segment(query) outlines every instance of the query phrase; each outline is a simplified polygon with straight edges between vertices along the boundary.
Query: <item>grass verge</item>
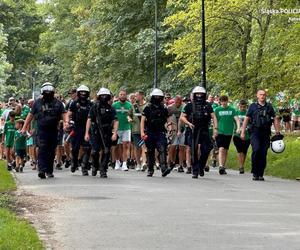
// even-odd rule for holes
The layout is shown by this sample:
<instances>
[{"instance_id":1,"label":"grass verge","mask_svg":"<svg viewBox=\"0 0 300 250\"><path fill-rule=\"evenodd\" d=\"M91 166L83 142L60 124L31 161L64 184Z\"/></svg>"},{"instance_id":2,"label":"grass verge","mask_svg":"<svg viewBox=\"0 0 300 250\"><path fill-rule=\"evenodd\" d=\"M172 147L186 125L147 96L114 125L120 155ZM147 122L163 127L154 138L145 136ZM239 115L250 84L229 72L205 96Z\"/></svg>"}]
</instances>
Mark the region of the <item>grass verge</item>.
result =
<instances>
[{"instance_id":1,"label":"grass verge","mask_svg":"<svg viewBox=\"0 0 300 250\"><path fill-rule=\"evenodd\" d=\"M0 161L0 249L30 249L35 250L44 249L42 243L39 238L34 228L30 224L29 222L24 219L21 219L17 217L13 210L14 206L14 197L9 193L16 189L16 184L12 176L8 172L5 167L5 163L2 161Z\"/></svg>"},{"instance_id":2,"label":"grass verge","mask_svg":"<svg viewBox=\"0 0 300 250\"><path fill-rule=\"evenodd\" d=\"M286 148L284 152L280 154L276 154L268 150L267 165L266 172L265 170L265 175L267 175L289 179L294 179L300 177L300 142L299 135L286 135L284 139L285 144ZM239 167L236 150L233 143L231 143L228 156L226 167L234 169L238 169ZM245 170L251 172L251 155L252 151L250 146L247 156L245 167Z\"/></svg>"}]
</instances>

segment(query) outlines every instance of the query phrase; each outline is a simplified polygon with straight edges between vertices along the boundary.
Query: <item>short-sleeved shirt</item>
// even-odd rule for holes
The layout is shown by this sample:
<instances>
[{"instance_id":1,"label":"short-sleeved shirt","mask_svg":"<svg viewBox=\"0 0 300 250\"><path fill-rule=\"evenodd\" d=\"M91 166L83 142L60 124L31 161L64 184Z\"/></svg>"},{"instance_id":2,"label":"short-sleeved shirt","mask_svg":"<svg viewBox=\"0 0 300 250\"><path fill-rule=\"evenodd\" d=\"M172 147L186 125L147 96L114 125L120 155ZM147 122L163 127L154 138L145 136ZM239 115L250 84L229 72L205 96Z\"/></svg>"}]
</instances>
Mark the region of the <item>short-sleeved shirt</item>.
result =
<instances>
[{"instance_id":1,"label":"short-sleeved shirt","mask_svg":"<svg viewBox=\"0 0 300 250\"><path fill-rule=\"evenodd\" d=\"M61 119L61 115L66 112L62 102L55 98L52 102L48 103L45 103L42 98L37 100L36 100L30 112L34 117L37 123L37 126L38 130L44 130L48 129L52 130L56 130L58 126L58 124Z\"/></svg>"},{"instance_id":2,"label":"short-sleeved shirt","mask_svg":"<svg viewBox=\"0 0 300 250\"><path fill-rule=\"evenodd\" d=\"M142 114L142 112L146 106L147 104L145 101L143 104L139 104L137 103L133 105L129 112L129 116L132 117L133 120L131 124L131 130L133 134L140 134L140 122Z\"/></svg>"},{"instance_id":3,"label":"short-sleeved shirt","mask_svg":"<svg viewBox=\"0 0 300 250\"><path fill-rule=\"evenodd\" d=\"M176 107L175 103L173 104L172 104L167 107L168 109L169 115L171 119L172 125L172 129L176 130L177 132L178 128L179 118L180 118L181 112L183 108L183 105L179 106L181 107Z\"/></svg>"},{"instance_id":4,"label":"short-sleeved shirt","mask_svg":"<svg viewBox=\"0 0 300 250\"><path fill-rule=\"evenodd\" d=\"M199 119L198 123L196 118L195 120L195 114L193 115L193 104L194 103L190 102L186 104L182 111L184 113L187 115L187 118L189 122L193 122L196 129L199 128L208 130L209 128L210 123L211 119L211 114L214 113L213 109L210 103L206 102L206 103L207 104L203 105L204 109L203 111L204 113L203 115L207 118L205 119ZM192 121L192 115L193 117L194 115L193 120L195 121ZM198 113L200 112L194 111ZM188 129L189 131L189 128Z\"/></svg>"},{"instance_id":5,"label":"short-sleeved shirt","mask_svg":"<svg viewBox=\"0 0 300 250\"><path fill-rule=\"evenodd\" d=\"M165 132L166 130L165 125L167 121L169 115L168 110L165 106L162 105L158 107L154 107L154 105L150 104L144 108L142 115L145 116L146 119L145 124L145 128L147 131L148 132L156 133L161 132Z\"/></svg>"},{"instance_id":6,"label":"short-sleeved shirt","mask_svg":"<svg viewBox=\"0 0 300 250\"><path fill-rule=\"evenodd\" d=\"M118 130L121 131L130 130L131 128L131 126L128 120L128 118L129 112L132 107L131 103L127 101L123 102L118 101L114 103L113 103L112 107L116 110L117 117L119 122L119 126Z\"/></svg>"},{"instance_id":7,"label":"short-sleeved shirt","mask_svg":"<svg viewBox=\"0 0 300 250\"><path fill-rule=\"evenodd\" d=\"M30 109L27 105L23 105L20 117L21 117L21 119L25 120L30 111Z\"/></svg>"},{"instance_id":8,"label":"short-sleeved shirt","mask_svg":"<svg viewBox=\"0 0 300 250\"><path fill-rule=\"evenodd\" d=\"M246 116L247 111L243 111L243 112L239 110L238 111L237 109L236 114L239 118L240 123L240 127L242 127L244 120ZM250 139L249 128L249 124L246 129L245 137L245 141L246 140ZM234 130L234 136L236 136L240 138L240 134L236 133L236 125L235 123Z\"/></svg>"},{"instance_id":9,"label":"short-sleeved shirt","mask_svg":"<svg viewBox=\"0 0 300 250\"><path fill-rule=\"evenodd\" d=\"M225 108L221 106L220 106L214 110L218 121L218 133L224 135L233 135L234 125L235 121L234 117L236 116L236 111L233 107L229 106L228 106Z\"/></svg>"},{"instance_id":10,"label":"short-sleeved shirt","mask_svg":"<svg viewBox=\"0 0 300 250\"><path fill-rule=\"evenodd\" d=\"M84 104L79 102L80 101L76 100L70 103L68 111L71 111L72 113L72 119L75 123L76 127L83 127L85 128L86 123L91 106L92 108L92 104L89 100L85 103Z\"/></svg>"},{"instance_id":11,"label":"short-sleeved shirt","mask_svg":"<svg viewBox=\"0 0 300 250\"><path fill-rule=\"evenodd\" d=\"M14 145L14 141L15 131L16 129L15 130L15 125L14 121L13 124L11 121L7 121L4 126L5 145L7 147L13 147Z\"/></svg>"},{"instance_id":12,"label":"short-sleeved shirt","mask_svg":"<svg viewBox=\"0 0 300 250\"><path fill-rule=\"evenodd\" d=\"M246 116L250 118L250 124L252 125L251 130L253 131L257 129L254 125L253 122L255 118L256 113L260 108L268 106L267 112L271 120L269 124L270 125L265 128L259 128L260 130L264 130L269 133L271 132L271 128L272 122L275 116L276 116L273 106L269 103L267 103L263 106L257 103L252 103L249 107Z\"/></svg>"},{"instance_id":13,"label":"short-sleeved shirt","mask_svg":"<svg viewBox=\"0 0 300 250\"><path fill-rule=\"evenodd\" d=\"M105 106L100 106L99 103L94 103L89 112L88 118L91 119L92 125L92 129L96 129L96 127L94 126L98 125L98 121L97 121L100 117L100 120L103 130L108 133L111 133L113 126L113 121L117 120L117 117L115 109L113 108L108 104ZM99 118L96 117L100 116L99 117Z\"/></svg>"},{"instance_id":14,"label":"short-sleeved shirt","mask_svg":"<svg viewBox=\"0 0 300 250\"><path fill-rule=\"evenodd\" d=\"M16 129L14 138L15 140L15 149L18 150L25 150L26 148L27 136L23 134L18 130L17 131Z\"/></svg>"}]
</instances>

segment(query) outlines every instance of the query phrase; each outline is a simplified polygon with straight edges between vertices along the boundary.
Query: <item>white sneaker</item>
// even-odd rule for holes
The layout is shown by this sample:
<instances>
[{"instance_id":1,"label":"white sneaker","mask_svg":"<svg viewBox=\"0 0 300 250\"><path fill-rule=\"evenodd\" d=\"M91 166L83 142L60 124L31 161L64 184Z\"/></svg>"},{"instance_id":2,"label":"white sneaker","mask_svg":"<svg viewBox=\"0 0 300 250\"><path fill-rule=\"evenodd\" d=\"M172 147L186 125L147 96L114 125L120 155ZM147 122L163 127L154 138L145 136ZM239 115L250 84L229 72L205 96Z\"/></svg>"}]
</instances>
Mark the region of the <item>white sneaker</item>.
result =
<instances>
[{"instance_id":1,"label":"white sneaker","mask_svg":"<svg viewBox=\"0 0 300 250\"><path fill-rule=\"evenodd\" d=\"M127 163L125 160L122 165L122 170L124 171L128 171Z\"/></svg>"},{"instance_id":2,"label":"white sneaker","mask_svg":"<svg viewBox=\"0 0 300 250\"><path fill-rule=\"evenodd\" d=\"M116 159L115 170L119 170L121 167L121 163L118 159L117 161Z\"/></svg>"},{"instance_id":3,"label":"white sneaker","mask_svg":"<svg viewBox=\"0 0 300 250\"><path fill-rule=\"evenodd\" d=\"M137 164L137 165L135 169L137 171L141 171L142 169L141 165Z\"/></svg>"}]
</instances>

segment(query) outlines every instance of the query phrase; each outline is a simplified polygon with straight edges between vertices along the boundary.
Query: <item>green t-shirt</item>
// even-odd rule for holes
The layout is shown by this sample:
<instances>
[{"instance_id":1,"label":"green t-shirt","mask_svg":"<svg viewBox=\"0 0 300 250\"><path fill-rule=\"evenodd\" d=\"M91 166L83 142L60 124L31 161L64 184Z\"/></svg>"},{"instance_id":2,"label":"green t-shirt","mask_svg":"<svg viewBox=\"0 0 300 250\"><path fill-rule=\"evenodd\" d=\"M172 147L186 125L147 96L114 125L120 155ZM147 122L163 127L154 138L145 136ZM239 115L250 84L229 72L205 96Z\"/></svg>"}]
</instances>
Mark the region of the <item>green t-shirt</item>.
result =
<instances>
[{"instance_id":1,"label":"green t-shirt","mask_svg":"<svg viewBox=\"0 0 300 250\"><path fill-rule=\"evenodd\" d=\"M30 111L30 109L27 105L23 105L21 113L20 117L21 115L21 119L25 120Z\"/></svg>"},{"instance_id":2,"label":"green t-shirt","mask_svg":"<svg viewBox=\"0 0 300 250\"><path fill-rule=\"evenodd\" d=\"M7 121L4 126L5 145L7 147L13 147L14 145L14 141L15 131L16 129L15 130L15 125L14 121L13 124L11 121Z\"/></svg>"},{"instance_id":3,"label":"green t-shirt","mask_svg":"<svg viewBox=\"0 0 300 250\"><path fill-rule=\"evenodd\" d=\"M218 107L220 106L218 104L214 102L212 105L213 110L214 110Z\"/></svg>"},{"instance_id":4,"label":"green t-shirt","mask_svg":"<svg viewBox=\"0 0 300 250\"><path fill-rule=\"evenodd\" d=\"M112 107L116 110L117 118L119 122L119 126L118 130L123 131L132 129L131 128L131 126L129 122L127 117L132 106L130 102L126 101L123 103L119 101L118 101L114 103L113 103Z\"/></svg>"},{"instance_id":5,"label":"green t-shirt","mask_svg":"<svg viewBox=\"0 0 300 250\"><path fill-rule=\"evenodd\" d=\"M22 150L26 149L26 146L27 136L23 134L18 130L16 130L15 133L15 149L18 150Z\"/></svg>"},{"instance_id":6,"label":"green t-shirt","mask_svg":"<svg viewBox=\"0 0 300 250\"><path fill-rule=\"evenodd\" d=\"M247 111L241 112L239 109L238 111L237 109L236 114L239 118L240 122L240 128L242 128L243 123L246 116ZM250 138L249 129L249 125L248 124L245 135L245 140L251 139ZM236 131L237 127L236 129L236 123L234 123L234 135L240 138L240 134L237 134Z\"/></svg>"},{"instance_id":7,"label":"green t-shirt","mask_svg":"<svg viewBox=\"0 0 300 250\"><path fill-rule=\"evenodd\" d=\"M219 134L228 135L232 135L233 133L234 125L235 121L234 118L236 115L236 110L233 108L229 106L226 108L222 108L224 107L220 106L214 110L218 121L218 132Z\"/></svg>"}]
</instances>

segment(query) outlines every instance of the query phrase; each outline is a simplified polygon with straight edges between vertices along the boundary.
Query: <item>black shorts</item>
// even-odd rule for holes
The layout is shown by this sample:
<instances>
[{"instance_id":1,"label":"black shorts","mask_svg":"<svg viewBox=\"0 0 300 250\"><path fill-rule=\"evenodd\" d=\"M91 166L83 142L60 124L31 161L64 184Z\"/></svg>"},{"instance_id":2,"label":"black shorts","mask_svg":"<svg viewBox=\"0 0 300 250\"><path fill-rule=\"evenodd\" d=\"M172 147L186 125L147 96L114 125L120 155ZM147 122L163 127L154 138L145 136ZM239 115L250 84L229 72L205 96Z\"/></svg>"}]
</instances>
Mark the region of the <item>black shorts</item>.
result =
<instances>
[{"instance_id":1,"label":"black shorts","mask_svg":"<svg viewBox=\"0 0 300 250\"><path fill-rule=\"evenodd\" d=\"M17 156L21 158L25 158L27 154L26 151L26 149L19 149L15 150L16 157Z\"/></svg>"},{"instance_id":2,"label":"black shorts","mask_svg":"<svg viewBox=\"0 0 300 250\"><path fill-rule=\"evenodd\" d=\"M233 135L227 135L219 134L216 139L218 147L219 148L223 147L224 148L228 150L229 148L232 136Z\"/></svg>"},{"instance_id":3,"label":"black shorts","mask_svg":"<svg viewBox=\"0 0 300 250\"><path fill-rule=\"evenodd\" d=\"M291 113L289 109L282 109L280 110L279 111L279 118L283 120L283 122L290 122L291 120Z\"/></svg>"},{"instance_id":4,"label":"black shorts","mask_svg":"<svg viewBox=\"0 0 300 250\"><path fill-rule=\"evenodd\" d=\"M244 153L246 156L249 147L250 145L250 139L246 140L243 140L237 136L234 136L233 139L234 144L238 153Z\"/></svg>"}]
</instances>

